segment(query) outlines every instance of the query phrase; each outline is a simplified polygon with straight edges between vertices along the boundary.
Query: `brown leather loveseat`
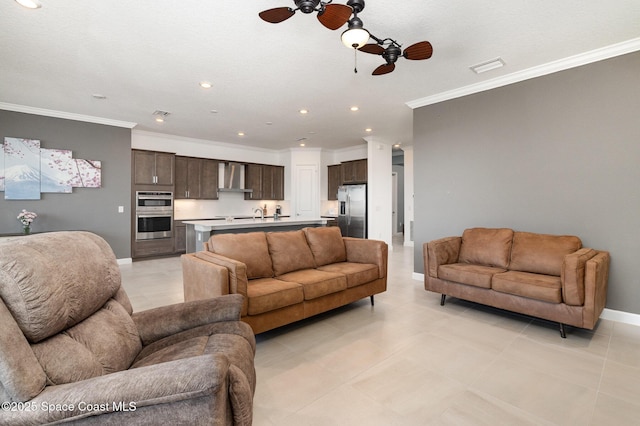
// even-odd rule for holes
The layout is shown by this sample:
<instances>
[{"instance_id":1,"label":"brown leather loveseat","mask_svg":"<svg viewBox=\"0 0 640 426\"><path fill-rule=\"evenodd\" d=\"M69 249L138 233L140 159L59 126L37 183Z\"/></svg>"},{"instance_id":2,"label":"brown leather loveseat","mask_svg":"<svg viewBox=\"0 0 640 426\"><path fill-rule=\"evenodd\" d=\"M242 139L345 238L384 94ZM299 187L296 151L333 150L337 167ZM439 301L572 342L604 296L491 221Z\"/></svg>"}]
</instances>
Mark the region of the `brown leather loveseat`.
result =
<instances>
[{"instance_id":1,"label":"brown leather loveseat","mask_svg":"<svg viewBox=\"0 0 640 426\"><path fill-rule=\"evenodd\" d=\"M245 296L240 318L250 325L256 334L339 307L369 296L373 305L373 295L386 291L388 250L387 244L382 241L342 237L338 227L316 227L295 231L213 235L205 245L205 251L182 255L184 295L186 301L215 297L223 294L236 293Z\"/></svg>"},{"instance_id":2,"label":"brown leather loveseat","mask_svg":"<svg viewBox=\"0 0 640 426\"><path fill-rule=\"evenodd\" d=\"M425 290L442 293L441 306L447 295L560 323L560 336L565 337L564 324L593 330L605 305L606 299L610 253L582 247L581 239L575 236L559 236L515 231L508 229L472 228L464 231L462 236L444 238L425 243L423 247Z\"/></svg>"}]
</instances>

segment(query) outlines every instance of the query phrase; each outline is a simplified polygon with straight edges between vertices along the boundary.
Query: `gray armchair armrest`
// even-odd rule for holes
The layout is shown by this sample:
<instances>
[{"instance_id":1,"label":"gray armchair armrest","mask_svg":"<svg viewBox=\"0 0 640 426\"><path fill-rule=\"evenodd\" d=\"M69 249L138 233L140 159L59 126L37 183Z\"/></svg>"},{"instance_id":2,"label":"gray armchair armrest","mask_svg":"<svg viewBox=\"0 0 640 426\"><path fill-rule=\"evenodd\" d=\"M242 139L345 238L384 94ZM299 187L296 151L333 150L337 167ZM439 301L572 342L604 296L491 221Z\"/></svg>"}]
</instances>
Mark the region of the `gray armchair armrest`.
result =
<instances>
[{"instance_id":1,"label":"gray armchair armrest","mask_svg":"<svg viewBox=\"0 0 640 426\"><path fill-rule=\"evenodd\" d=\"M152 309L135 313L131 316L138 329L143 345L147 345L163 338L189 329L216 322L240 320L240 312L244 298L240 295L234 294L232 295L224 295L216 298L186 302Z\"/></svg>"},{"instance_id":2,"label":"gray armchair armrest","mask_svg":"<svg viewBox=\"0 0 640 426\"><path fill-rule=\"evenodd\" d=\"M215 396L222 392L227 393L230 364L227 358L221 354L211 354L103 375L78 382L47 387L36 397L22 405L20 410L2 412L1 424L22 425L41 424L66 420L80 420L87 417L101 415L108 417L127 411L133 416L137 410L139 416L146 416L140 424L158 424L162 422L172 422L170 418L155 418L144 408L188 401L194 407L193 414L197 412L195 408L198 404L204 404L208 412L214 406L213 416L218 409L224 417L226 404L216 407ZM184 416L184 410L157 410L162 413L174 412L175 416Z\"/></svg>"}]
</instances>

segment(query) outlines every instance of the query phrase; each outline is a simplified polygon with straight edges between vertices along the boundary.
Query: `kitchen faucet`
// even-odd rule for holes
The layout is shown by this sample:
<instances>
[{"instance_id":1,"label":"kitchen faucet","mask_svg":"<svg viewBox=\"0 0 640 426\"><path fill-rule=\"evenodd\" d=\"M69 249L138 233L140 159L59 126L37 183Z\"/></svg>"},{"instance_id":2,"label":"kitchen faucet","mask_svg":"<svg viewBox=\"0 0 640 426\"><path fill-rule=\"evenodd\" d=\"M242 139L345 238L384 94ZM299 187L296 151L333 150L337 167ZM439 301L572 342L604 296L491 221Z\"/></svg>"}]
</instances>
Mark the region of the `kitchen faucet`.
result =
<instances>
[{"instance_id":1,"label":"kitchen faucet","mask_svg":"<svg viewBox=\"0 0 640 426\"><path fill-rule=\"evenodd\" d=\"M254 211L254 216L253 218L255 221L256 217L256 213L259 213L261 218L261 221L264 221L264 213L262 208L256 208Z\"/></svg>"}]
</instances>

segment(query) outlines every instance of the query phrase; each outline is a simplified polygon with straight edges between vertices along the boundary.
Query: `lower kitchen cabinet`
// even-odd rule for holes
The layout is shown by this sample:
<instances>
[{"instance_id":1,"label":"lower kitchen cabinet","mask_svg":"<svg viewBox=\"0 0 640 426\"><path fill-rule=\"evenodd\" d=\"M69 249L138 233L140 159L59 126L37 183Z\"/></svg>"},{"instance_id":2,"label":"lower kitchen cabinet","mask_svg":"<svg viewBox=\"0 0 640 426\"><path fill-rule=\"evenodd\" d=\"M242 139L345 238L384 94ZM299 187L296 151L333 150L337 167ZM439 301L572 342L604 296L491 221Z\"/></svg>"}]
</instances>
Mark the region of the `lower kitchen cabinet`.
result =
<instances>
[{"instance_id":1,"label":"lower kitchen cabinet","mask_svg":"<svg viewBox=\"0 0 640 426\"><path fill-rule=\"evenodd\" d=\"M174 254L174 238L164 238L160 239L139 241L134 241L132 245L132 258L138 258L156 256L170 255Z\"/></svg>"},{"instance_id":2,"label":"lower kitchen cabinet","mask_svg":"<svg viewBox=\"0 0 640 426\"><path fill-rule=\"evenodd\" d=\"M186 225L181 222L183 221L174 221L174 253L178 254L182 253L186 253Z\"/></svg>"}]
</instances>

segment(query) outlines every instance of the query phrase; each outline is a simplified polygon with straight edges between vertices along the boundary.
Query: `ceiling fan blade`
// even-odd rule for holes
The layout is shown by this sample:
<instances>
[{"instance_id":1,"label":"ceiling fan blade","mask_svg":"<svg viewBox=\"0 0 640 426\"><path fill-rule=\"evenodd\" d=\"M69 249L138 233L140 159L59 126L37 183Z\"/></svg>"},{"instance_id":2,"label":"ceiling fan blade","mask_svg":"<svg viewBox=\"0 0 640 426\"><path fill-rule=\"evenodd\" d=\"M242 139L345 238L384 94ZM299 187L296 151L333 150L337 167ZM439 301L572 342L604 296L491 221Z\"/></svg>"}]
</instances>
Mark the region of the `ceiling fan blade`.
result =
<instances>
[{"instance_id":1,"label":"ceiling fan blade","mask_svg":"<svg viewBox=\"0 0 640 426\"><path fill-rule=\"evenodd\" d=\"M431 57L433 52L433 48L430 42L426 41L422 41L414 44L408 47L404 50L403 55L406 59L413 60L422 60L427 59Z\"/></svg>"},{"instance_id":2,"label":"ceiling fan blade","mask_svg":"<svg viewBox=\"0 0 640 426\"><path fill-rule=\"evenodd\" d=\"M259 13L259 17L265 21L271 23L279 23L289 18L295 14L295 11L288 7L279 7L281 8L276 8L263 11Z\"/></svg>"},{"instance_id":3,"label":"ceiling fan blade","mask_svg":"<svg viewBox=\"0 0 640 426\"><path fill-rule=\"evenodd\" d=\"M391 72L395 69L395 65L396 64L393 63L389 64L384 64L378 67L373 71L372 75L381 75L386 74Z\"/></svg>"},{"instance_id":4,"label":"ceiling fan blade","mask_svg":"<svg viewBox=\"0 0 640 426\"><path fill-rule=\"evenodd\" d=\"M352 7L340 4L327 4L322 12L318 13L318 20L327 28L331 30L335 30L346 24L353 12Z\"/></svg>"},{"instance_id":5,"label":"ceiling fan blade","mask_svg":"<svg viewBox=\"0 0 640 426\"><path fill-rule=\"evenodd\" d=\"M380 55L384 52L384 48L378 44L370 43L371 44L366 44L357 50L367 53Z\"/></svg>"}]
</instances>

